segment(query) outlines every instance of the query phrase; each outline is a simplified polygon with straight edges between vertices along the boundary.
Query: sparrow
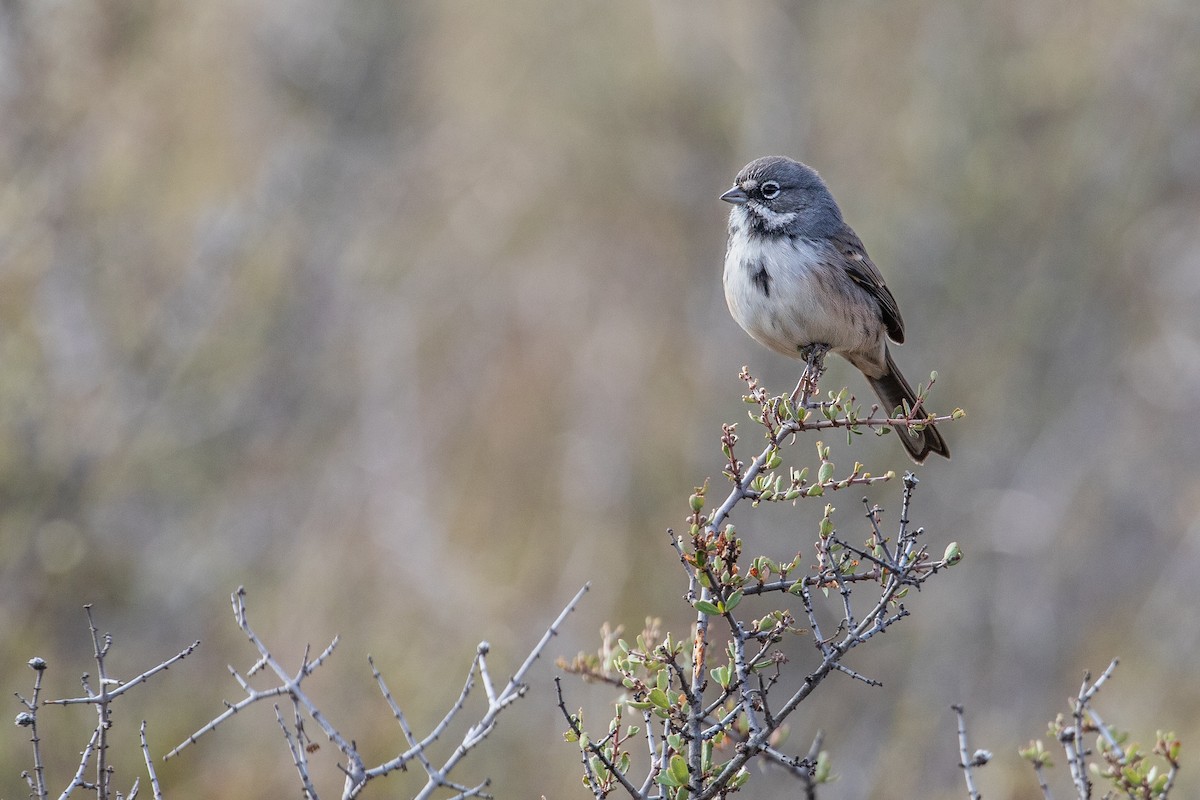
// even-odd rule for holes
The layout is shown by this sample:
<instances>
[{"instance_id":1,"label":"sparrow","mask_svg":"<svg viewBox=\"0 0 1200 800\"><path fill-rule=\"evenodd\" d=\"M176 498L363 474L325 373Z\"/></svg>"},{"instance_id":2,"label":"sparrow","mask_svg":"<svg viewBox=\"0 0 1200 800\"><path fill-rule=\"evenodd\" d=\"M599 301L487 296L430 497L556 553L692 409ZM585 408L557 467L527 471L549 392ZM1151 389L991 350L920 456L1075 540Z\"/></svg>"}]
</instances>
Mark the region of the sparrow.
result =
<instances>
[{"instance_id":1,"label":"sparrow","mask_svg":"<svg viewBox=\"0 0 1200 800\"><path fill-rule=\"evenodd\" d=\"M898 368L887 342L904 343L904 324L894 297L854 230L844 222L840 209L822 178L811 167L786 157L772 156L751 161L737 175L733 186L719 198L731 204L723 278L726 301L734 320L754 339L772 350L794 358L806 359L812 346L824 347L844 357L865 376L887 413L906 404L915 407L916 395ZM935 426L919 431L897 430L902 445L915 462L922 463L931 452L950 458L948 447Z\"/></svg>"}]
</instances>

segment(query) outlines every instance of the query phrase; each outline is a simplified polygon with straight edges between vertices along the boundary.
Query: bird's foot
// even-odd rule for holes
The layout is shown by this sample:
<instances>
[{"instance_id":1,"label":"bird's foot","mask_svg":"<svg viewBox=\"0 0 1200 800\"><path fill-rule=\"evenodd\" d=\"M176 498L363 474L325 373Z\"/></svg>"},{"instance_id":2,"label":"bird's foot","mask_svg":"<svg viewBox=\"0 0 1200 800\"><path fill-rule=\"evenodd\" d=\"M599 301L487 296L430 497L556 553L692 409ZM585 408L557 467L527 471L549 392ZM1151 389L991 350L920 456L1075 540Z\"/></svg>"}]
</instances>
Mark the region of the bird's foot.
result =
<instances>
[{"instance_id":1,"label":"bird's foot","mask_svg":"<svg viewBox=\"0 0 1200 800\"><path fill-rule=\"evenodd\" d=\"M806 399L816 394L818 390L818 383L825 370L824 357L831 349L829 345L821 343L814 343L801 348L799 352L806 362L806 366L796 387L791 396L792 404L797 404L802 397Z\"/></svg>"}]
</instances>

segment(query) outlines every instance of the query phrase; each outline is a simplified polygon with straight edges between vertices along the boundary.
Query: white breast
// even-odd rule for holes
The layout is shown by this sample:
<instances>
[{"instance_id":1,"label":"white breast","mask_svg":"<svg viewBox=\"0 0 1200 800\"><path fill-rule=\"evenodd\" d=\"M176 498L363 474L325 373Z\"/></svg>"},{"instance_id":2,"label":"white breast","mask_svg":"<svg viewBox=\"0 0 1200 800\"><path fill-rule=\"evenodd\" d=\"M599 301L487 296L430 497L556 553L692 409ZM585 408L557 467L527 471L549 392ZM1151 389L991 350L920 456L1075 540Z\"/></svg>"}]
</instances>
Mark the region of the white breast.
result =
<instances>
[{"instance_id":1,"label":"white breast","mask_svg":"<svg viewBox=\"0 0 1200 800\"><path fill-rule=\"evenodd\" d=\"M724 290L731 314L743 329L763 345L794 358L800 357L799 350L813 343L823 343L844 354L861 350L874 351L882 346L878 331L865 331L860 323L864 301L852 287L850 296L839 289L837 268L829 263L827 245L800 238L750 236L740 233L730 237L724 265ZM769 276L769 293L755 283L754 274L763 267ZM743 223L738 226L743 232L747 226Z\"/></svg>"}]
</instances>

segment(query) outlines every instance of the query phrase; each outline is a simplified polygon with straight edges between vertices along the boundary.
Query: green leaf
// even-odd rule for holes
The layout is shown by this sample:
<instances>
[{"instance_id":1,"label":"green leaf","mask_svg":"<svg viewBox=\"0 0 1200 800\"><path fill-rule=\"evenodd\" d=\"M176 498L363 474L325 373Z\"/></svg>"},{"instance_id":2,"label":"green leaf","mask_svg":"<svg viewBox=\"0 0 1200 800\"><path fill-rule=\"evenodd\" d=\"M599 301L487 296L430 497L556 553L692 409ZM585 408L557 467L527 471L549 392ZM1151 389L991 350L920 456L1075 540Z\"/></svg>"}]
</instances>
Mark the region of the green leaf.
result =
<instances>
[{"instance_id":1,"label":"green leaf","mask_svg":"<svg viewBox=\"0 0 1200 800\"><path fill-rule=\"evenodd\" d=\"M744 594L743 590L739 589L731 593L727 598L725 602L725 611L730 612L740 603L743 598Z\"/></svg>"},{"instance_id":2,"label":"green leaf","mask_svg":"<svg viewBox=\"0 0 1200 800\"><path fill-rule=\"evenodd\" d=\"M689 775L686 761L682 755L676 754L670 759L669 771L671 775L676 781L675 785L680 786L687 784Z\"/></svg>"},{"instance_id":3,"label":"green leaf","mask_svg":"<svg viewBox=\"0 0 1200 800\"><path fill-rule=\"evenodd\" d=\"M715 667L710 670L710 675L714 681L716 683L723 688L727 688L729 684L730 674L730 668L726 665Z\"/></svg>"},{"instance_id":4,"label":"green leaf","mask_svg":"<svg viewBox=\"0 0 1200 800\"><path fill-rule=\"evenodd\" d=\"M830 758L827 751L821 751L818 755L817 762L815 766L813 777L814 781L819 784L831 782L837 778L832 774Z\"/></svg>"},{"instance_id":5,"label":"green leaf","mask_svg":"<svg viewBox=\"0 0 1200 800\"><path fill-rule=\"evenodd\" d=\"M827 461L822 463L818 472L818 483L826 483L831 479L834 469L834 464Z\"/></svg>"},{"instance_id":6,"label":"green leaf","mask_svg":"<svg viewBox=\"0 0 1200 800\"><path fill-rule=\"evenodd\" d=\"M650 691L648 698L649 702L655 706L663 709L667 708L669 704L667 696L665 692L659 688L655 688Z\"/></svg>"},{"instance_id":7,"label":"green leaf","mask_svg":"<svg viewBox=\"0 0 1200 800\"><path fill-rule=\"evenodd\" d=\"M711 616L718 615L721 613L717 606L710 601L702 600L697 600L695 604L696 610L704 614Z\"/></svg>"}]
</instances>

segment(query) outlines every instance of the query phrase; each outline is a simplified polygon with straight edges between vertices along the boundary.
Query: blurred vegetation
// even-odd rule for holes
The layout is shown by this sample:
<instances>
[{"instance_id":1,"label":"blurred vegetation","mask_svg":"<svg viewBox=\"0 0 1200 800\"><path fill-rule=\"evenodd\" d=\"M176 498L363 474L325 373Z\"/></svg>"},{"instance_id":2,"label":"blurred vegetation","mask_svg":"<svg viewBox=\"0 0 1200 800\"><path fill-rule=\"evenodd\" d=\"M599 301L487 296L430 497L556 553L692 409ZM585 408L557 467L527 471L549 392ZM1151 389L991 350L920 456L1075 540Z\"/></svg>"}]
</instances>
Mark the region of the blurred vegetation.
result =
<instances>
[{"instance_id":1,"label":"blurred vegetation","mask_svg":"<svg viewBox=\"0 0 1200 800\"><path fill-rule=\"evenodd\" d=\"M960 541L968 556L916 623L853 666L885 680L885 688L817 702L799 739L822 727L841 779L822 798L961 797L950 702L970 706L973 741L1004 755L985 772L987 797L1029 797L1029 769L1014 757L1085 669L1122 656L1122 674L1106 696L1130 729L1174 728L1185 742L1199 739L1200 692L1187 680L1200 656L1194 575L1200 567L1200 441L1193 418L1200 378L1200 13L1194 0L720 4L340 1L40 3L0 2L0 631L5 693L28 690L28 657L48 659L47 693L70 695L89 660L83 604L116 636L110 671L129 676L200 638L199 652L119 712L117 733L136 743L136 719L150 718L151 746L164 753L237 693L223 666L253 659L228 610L228 592L244 583L281 660L343 634L322 705L347 733L391 753L399 737L371 682L364 655L370 650L414 724L440 716L481 638L515 664L581 582L597 582L560 646L565 655L590 646L602 619L638 626L679 594L652 566L674 560L663 529L680 523L691 487L720 471L719 422L741 418L740 364L781 392L800 370L749 341L726 315L719 285L726 210L717 198L743 163L766 153L788 153L819 168L897 295L911 334L896 358L912 378L937 368L941 402L971 415L950 430L954 462L923 467L922 523ZM296 787L268 711L224 731L159 771L171 799L285 795ZM535 680L523 725L504 723L476 765L501 797L578 796L575 749L562 743L547 663ZM76 710L47 709L40 724L57 765L74 763L82 743L65 734ZM0 796L23 796L27 751L14 727L0 750ZM793 554L812 534L759 522L742 531ZM893 441L868 439L850 457L904 468ZM835 363L825 381L868 395L855 373ZM138 769L133 745L119 775ZM1200 786L1185 770L1180 794Z\"/></svg>"}]
</instances>

